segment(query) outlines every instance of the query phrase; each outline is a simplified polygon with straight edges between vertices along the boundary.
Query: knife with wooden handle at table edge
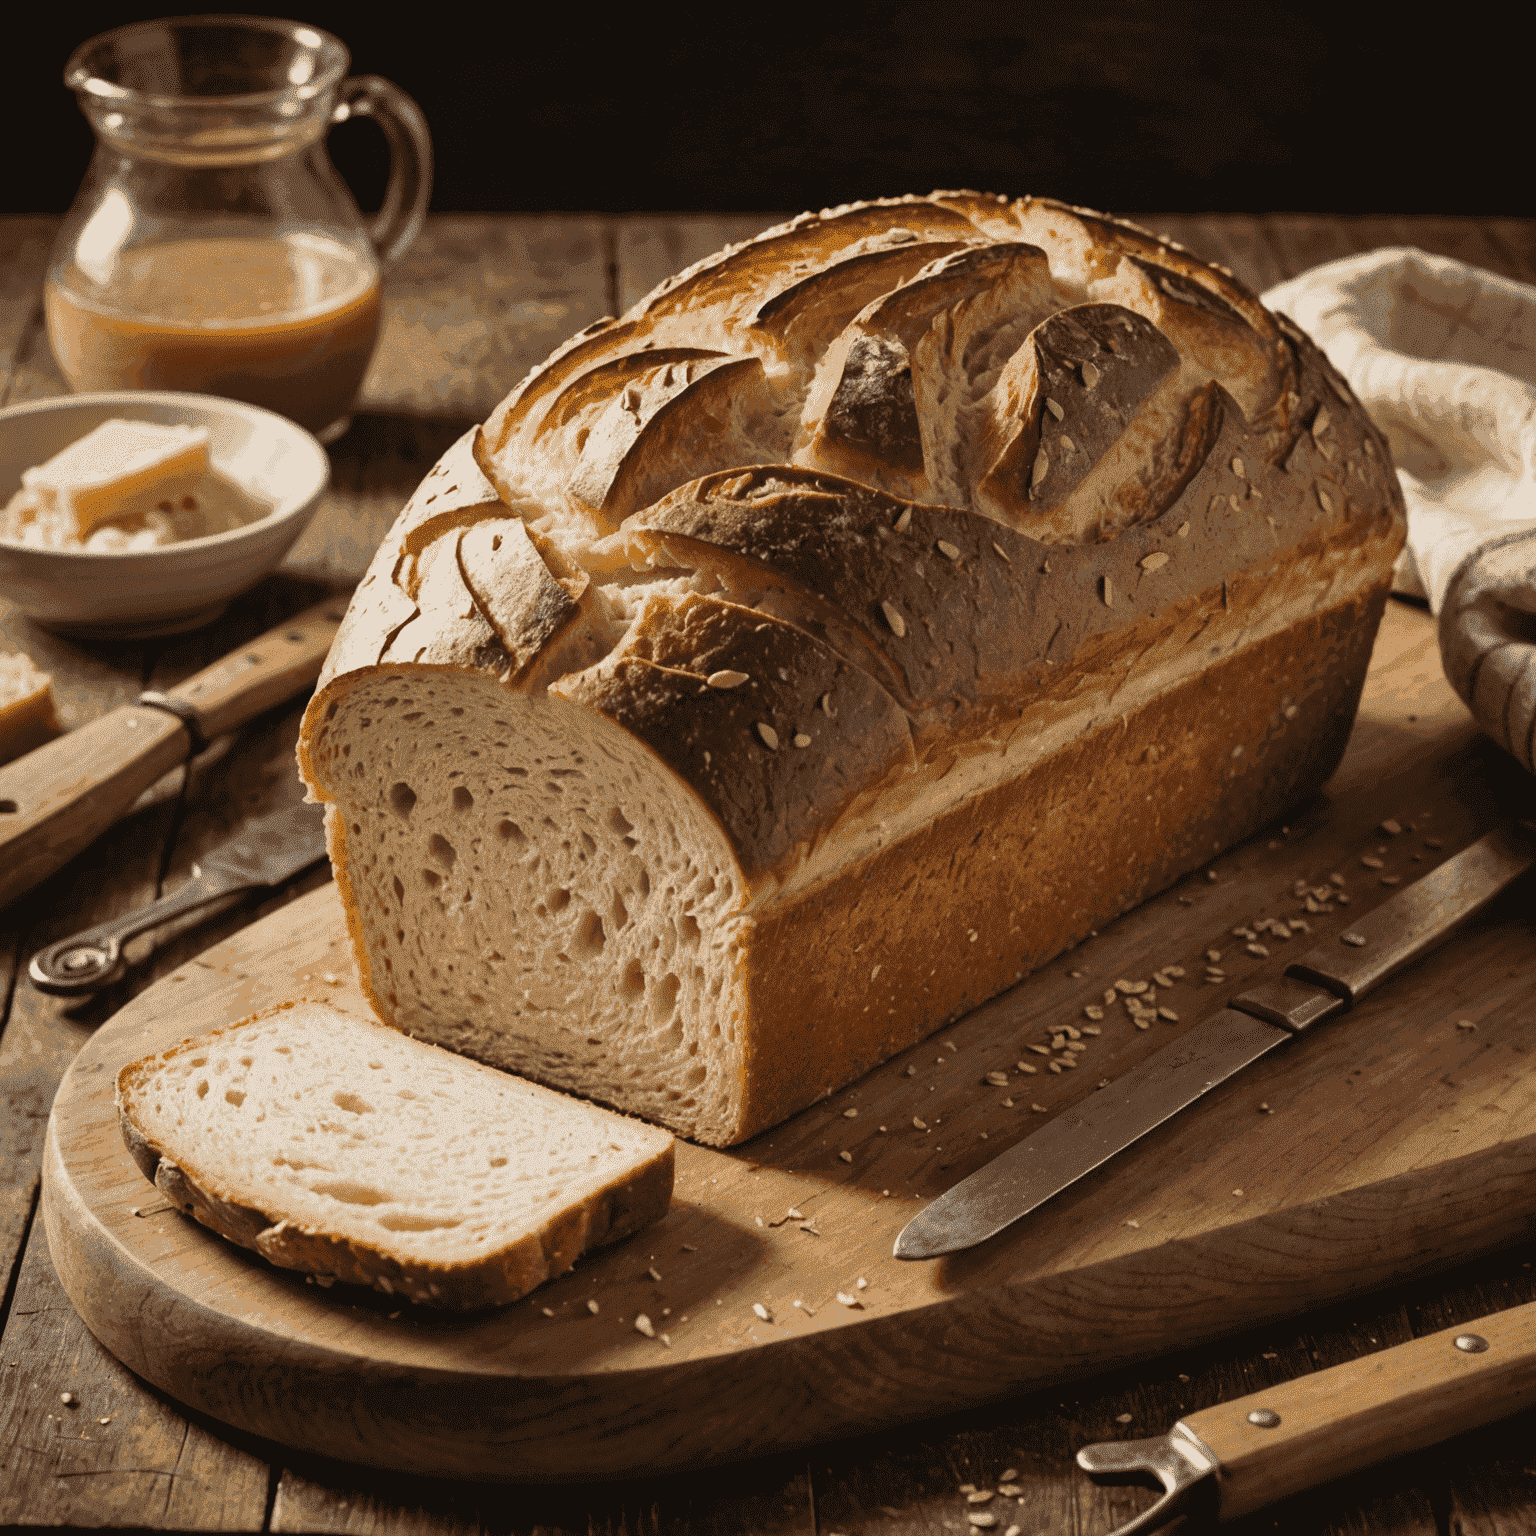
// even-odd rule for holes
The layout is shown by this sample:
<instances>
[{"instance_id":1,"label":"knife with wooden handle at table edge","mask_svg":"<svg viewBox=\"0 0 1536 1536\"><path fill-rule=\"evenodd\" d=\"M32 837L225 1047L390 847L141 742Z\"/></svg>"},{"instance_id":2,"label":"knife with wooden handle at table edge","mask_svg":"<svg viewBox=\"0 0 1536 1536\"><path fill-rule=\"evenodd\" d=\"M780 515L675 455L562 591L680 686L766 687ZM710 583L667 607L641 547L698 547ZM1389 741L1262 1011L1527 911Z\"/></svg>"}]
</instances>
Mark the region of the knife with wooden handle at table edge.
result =
<instances>
[{"instance_id":1,"label":"knife with wooden handle at table edge","mask_svg":"<svg viewBox=\"0 0 1536 1536\"><path fill-rule=\"evenodd\" d=\"M1060 1115L928 1204L897 1236L893 1254L900 1259L934 1258L973 1247L1005 1229L1257 1060L1316 1025L1347 1011L1359 998L1425 954L1536 862L1536 834L1527 823L1509 823L1491 832L1382 904L1332 941L1308 952L1278 979L1246 991L1191 1031Z\"/></svg>"},{"instance_id":2,"label":"knife with wooden handle at table edge","mask_svg":"<svg viewBox=\"0 0 1536 1536\"><path fill-rule=\"evenodd\" d=\"M1077 1453L1077 1464L1091 1476L1123 1480L1149 1475L1163 1485L1164 1497L1111 1536L1150 1531L1179 1518L1228 1520L1387 1459L1426 1447L1536 1404L1536 1302L1404 1343L1186 1416L1162 1437L1087 1445Z\"/></svg>"},{"instance_id":3,"label":"knife with wooden handle at table edge","mask_svg":"<svg viewBox=\"0 0 1536 1536\"><path fill-rule=\"evenodd\" d=\"M147 788L217 737L316 682L348 601L342 594L311 606L163 694L148 693L0 768L0 908L54 872L111 826Z\"/></svg>"}]
</instances>

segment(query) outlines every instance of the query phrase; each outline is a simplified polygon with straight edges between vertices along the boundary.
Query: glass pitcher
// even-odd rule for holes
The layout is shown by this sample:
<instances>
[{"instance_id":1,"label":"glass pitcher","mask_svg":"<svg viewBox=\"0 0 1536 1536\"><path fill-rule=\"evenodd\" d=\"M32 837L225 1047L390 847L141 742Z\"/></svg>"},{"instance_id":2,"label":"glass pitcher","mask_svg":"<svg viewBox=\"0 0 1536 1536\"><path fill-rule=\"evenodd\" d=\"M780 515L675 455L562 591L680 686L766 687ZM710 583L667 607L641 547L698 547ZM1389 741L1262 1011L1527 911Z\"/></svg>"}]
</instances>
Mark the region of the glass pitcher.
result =
<instances>
[{"instance_id":1,"label":"glass pitcher","mask_svg":"<svg viewBox=\"0 0 1536 1536\"><path fill-rule=\"evenodd\" d=\"M263 405L297 421L329 442L343 431L378 337L380 268L405 250L420 229L431 190L431 142L421 111L405 93L379 76L346 77L349 52L334 35L290 21L249 16L187 16L130 24L85 42L70 58L64 75L97 135L94 159L55 244L45 285L46 326L57 363L74 391L147 388L208 392ZM391 173L381 212L367 224L325 150L329 127L355 115L376 118L390 143Z\"/></svg>"}]
</instances>

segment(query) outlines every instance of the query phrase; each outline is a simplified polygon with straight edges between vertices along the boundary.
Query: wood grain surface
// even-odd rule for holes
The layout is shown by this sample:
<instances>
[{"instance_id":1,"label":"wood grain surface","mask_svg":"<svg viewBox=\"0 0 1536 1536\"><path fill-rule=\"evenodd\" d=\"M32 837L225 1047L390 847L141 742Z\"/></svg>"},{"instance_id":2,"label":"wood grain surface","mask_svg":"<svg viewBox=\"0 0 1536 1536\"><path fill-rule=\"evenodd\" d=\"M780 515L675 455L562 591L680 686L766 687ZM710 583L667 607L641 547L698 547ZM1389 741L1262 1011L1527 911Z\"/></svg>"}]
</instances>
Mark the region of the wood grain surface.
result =
<instances>
[{"instance_id":1,"label":"wood grain surface","mask_svg":"<svg viewBox=\"0 0 1536 1536\"><path fill-rule=\"evenodd\" d=\"M1084 1380L917 1423L702 1472L634 1478L599 1487L502 1487L370 1471L255 1439L185 1409L120 1366L89 1334L60 1287L35 1210L44 1131L51 1095L75 1053L105 1019L204 949L324 880L315 873L262 901L246 900L204 925L167 929L130 947L139 964L109 994L73 1008L16 985L17 966L40 945L175 889L202 854L299 792L291 761L298 712L279 708L156 785L110 834L0 919L0 1269L4 1333L0 1341L0 1527L387 1532L826 1533L968 1531L968 1513L996 1511L996 1531L1102 1533L1152 1500L1146 1489L1095 1487L1073 1465L1072 1452L1084 1442L1161 1432L1179 1415L1536 1297L1536 1244L1523 1239L1469 1265ZM678 265L708 253L723 238L718 217L660 215L620 219L459 216L437 219L387 284L385 337L351 433L332 448L333 484L310 532L282 573L234 605L219 626L173 641L118 647L62 641L26 624L0 599L0 644L24 648L53 673L66 724L84 724L148 686L166 688L351 578L426 468L558 338L643 291L675 251ZM1528 1449L1536 1418L1526 1414L1400 1464L1343 1480L1226 1528L1245 1536L1262 1531L1490 1536L1536 1528L1536 1479ZM1536 220L1145 215L1145 220L1265 287L1308 264L1384 244L1412 243L1536 282ZM1375 712L1359 720L1335 799L1380 788L1400 772L1476 797L1477 744L1468 717L1443 683L1427 616L1395 604L1372 669ZM52 221L0 221L0 400L13 401L63 392L42 328L40 289ZM1486 1045L1511 1001L1507 961L1474 975L1423 968L1433 1005L1488 1002L1474 1040ZM1012 1470L1019 1498L970 1505L966 1485L991 1491ZM436 316L462 328L439 347Z\"/></svg>"}]
</instances>

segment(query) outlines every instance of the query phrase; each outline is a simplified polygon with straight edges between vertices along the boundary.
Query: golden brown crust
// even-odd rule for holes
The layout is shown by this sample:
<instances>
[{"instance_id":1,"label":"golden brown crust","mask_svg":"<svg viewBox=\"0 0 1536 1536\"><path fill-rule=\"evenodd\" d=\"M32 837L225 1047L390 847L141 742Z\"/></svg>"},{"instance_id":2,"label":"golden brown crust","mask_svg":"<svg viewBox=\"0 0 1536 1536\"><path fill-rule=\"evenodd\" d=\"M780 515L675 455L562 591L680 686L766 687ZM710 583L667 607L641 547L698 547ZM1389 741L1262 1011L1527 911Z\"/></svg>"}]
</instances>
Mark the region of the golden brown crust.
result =
<instances>
[{"instance_id":1,"label":"golden brown crust","mask_svg":"<svg viewBox=\"0 0 1536 1536\"><path fill-rule=\"evenodd\" d=\"M559 681L552 691L603 714L642 740L705 800L750 868L774 868L792 859L857 799L869 796L914 758L905 713L871 677L795 626L736 605L691 595L678 602L657 600L647 608L623 647L598 666Z\"/></svg>"},{"instance_id":2,"label":"golden brown crust","mask_svg":"<svg viewBox=\"0 0 1536 1536\"><path fill-rule=\"evenodd\" d=\"M760 918L748 956L748 991L759 1007L744 1072L747 1094L733 1142L756 1135L997 994L1107 921L1261 827L1329 777L1344 750L1390 578L1373 589L1218 663L1130 716L1105 720L1031 772L953 807L915 836L851 865L830 882ZM1231 744L1258 743L1234 757Z\"/></svg>"}]
</instances>

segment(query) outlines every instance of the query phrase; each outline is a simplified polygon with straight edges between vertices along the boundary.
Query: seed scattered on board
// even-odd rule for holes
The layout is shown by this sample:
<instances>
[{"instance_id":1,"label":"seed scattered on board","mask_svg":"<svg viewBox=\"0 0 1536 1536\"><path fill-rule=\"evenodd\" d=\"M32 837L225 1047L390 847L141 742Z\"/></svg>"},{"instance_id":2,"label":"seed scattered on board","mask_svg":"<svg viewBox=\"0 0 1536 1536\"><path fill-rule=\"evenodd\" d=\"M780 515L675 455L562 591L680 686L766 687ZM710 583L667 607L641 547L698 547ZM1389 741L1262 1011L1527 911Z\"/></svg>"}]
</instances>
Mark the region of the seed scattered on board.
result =
<instances>
[{"instance_id":1,"label":"seed scattered on board","mask_svg":"<svg viewBox=\"0 0 1536 1536\"><path fill-rule=\"evenodd\" d=\"M66 1391L60 1394L60 1400L64 1405L73 1407L78 1405L76 1398L72 1392Z\"/></svg>"},{"instance_id":2,"label":"seed scattered on board","mask_svg":"<svg viewBox=\"0 0 1536 1536\"><path fill-rule=\"evenodd\" d=\"M1463 1019L1457 1021L1456 1027L1462 1030L1471 1031L1477 1028L1476 1023L1470 1020Z\"/></svg>"},{"instance_id":3,"label":"seed scattered on board","mask_svg":"<svg viewBox=\"0 0 1536 1536\"><path fill-rule=\"evenodd\" d=\"M588 1312L595 1315L600 1311L599 1303L594 1299L589 1299L586 1304Z\"/></svg>"},{"instance_id":4,"label":"seed scattered on board","mask_svg":"<svg viewBox=\"0 0 1536 1536\"><path fill-rule=\"evenodd\" d=\"M758 1302L753 1304L752 1309L758 1318L766 1322L772 1320L770 1310L763 1304Z\"/></svg>"},{"instance_id":5,"label":"seed scattered on board","mask_svg":"<svg viewBox=\"0 0 1536 1536\"><path fill-rule=\"evenodd\" d=\"M655 1338L655 1333L654 1327L649 1317L642 1312L636 1316L633 1326L636 1331L648 1338Z\"/></svg>"}]
</instances>

